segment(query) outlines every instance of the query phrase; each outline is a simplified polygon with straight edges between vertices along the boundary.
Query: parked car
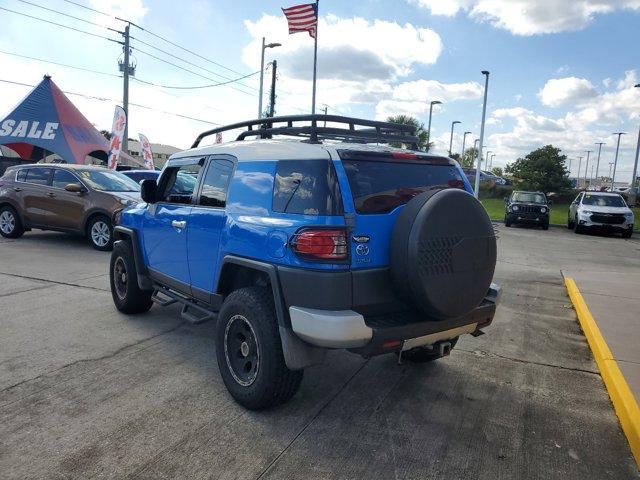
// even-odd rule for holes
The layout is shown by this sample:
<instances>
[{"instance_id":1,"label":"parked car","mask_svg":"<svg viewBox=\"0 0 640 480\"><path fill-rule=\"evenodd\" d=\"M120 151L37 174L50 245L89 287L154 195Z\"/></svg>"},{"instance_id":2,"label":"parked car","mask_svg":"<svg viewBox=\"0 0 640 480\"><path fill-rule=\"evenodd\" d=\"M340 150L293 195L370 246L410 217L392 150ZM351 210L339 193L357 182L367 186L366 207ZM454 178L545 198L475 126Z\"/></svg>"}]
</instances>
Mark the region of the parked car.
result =
<instances>
[{"instance_id":1,"label":"parked car","mask_svg":"<svg viewBox=\"0 0 640 480\"><path fill-rule=\"evenodd\" d=\"M485 171L480 171L480 182L492 186L497 183L496 178L498 177L487 175ZM476 168L468 168L464 167L463 171L469 182L472 186L475 185L476 172Z\"/></svg>"},{"instance_id":2,"label":"parked car","mask_svg":"<svg viewBox=\"0 0 640 480\"><path fill-rule=\"evenodd\" d=\"M482 171L482 173L486 175L486 176L489 180L493 180L498 185L506 185L507 183L506 179L500 177L489 171ZM481 180L482 182L482 178L481 176Z\"/></svg>"},{"instance_id":3,"label":"parked car","mask_svg":"<svg viewBox=\"0 0 640 480\"><path fill-rule=\"evenodd\" d=\"M624 238L630 238L633 232L634 220L634 214L628 206L622 196L616 193L600 192L580 192L571 204L568 212L567 227L573 229L577 234L589 229L597 229L620 232Z\"/></svg>"},{"instance_id":4,"label":"parked car","mask_svg":"<svg viewBox=\"0 0 640 480\"><path fill-rule=\"evenodd\" d=\"M141 181L146 179L157 180L160 175L160 171L156 170L140 169L131 170L127 170L119 172L130 178L139 184Z\"/></svg>"},{"instance_id":5,"label":"parked car","mask_svg":"<svg viewBox=\"0 0 640 480\"><path fill-rule=\"evenodd\" d=\"M195 148L204 136L242 128L237 141L196 148L172 155L157 182L145 179L141 184L143 203L116 214L115 243L110 265L111 292L117 310L130 314L148 311L154 302L160 305L179 302L184 318L194 323L217 317L215 336L216 357L223 381L234 399L248 409L266 408L287 401L298 391L305 367L321 362L329 349L346 349L366 357L395 352L402 361L427 362L446 356L462 334L477 335L492 322L501 289L492 282L496 259L496 241L491 221L456 163L448 158L388 147L385 142L417 142L411 127L342 117L320 115L272 118L263 127L258 120L212 130L199 135ZM196 178L191 188L174 195L172 189L181 174ZM319 126L325 121L349 126L345 128ZM361 134L353 126L367 126ZM286 134L294 139L270 138ZM243 141L250 136L259 136L257 140Z\"/></svg>"},{"instance_id":6,"label":"parked car","mask_svg":"<svg viewBox=\"0 0 640 480\"><path fill-rule=\"evenodd\" d=\"M0 235L9 238L18 238L26 231L33 229L52 230L82 234L86 236L93 247L99 250L110 250L113 244L112 225L112 217L115 212L140 201L140 188L138 184L120 173L100 167L65 164L31 164L9 167L0 179Z\"/></svg>"},{"instance_id":7,"label":"parked car","mask_svg":"<svg viewBox=\"0 0 640 480\"><path fill-rule=\"evenodd\" d=\"M541 192L513 191L510 196L505 197L505 215L504 219L506 228L514 224L531 224L541 226L544 230L548 230L549 224L550 206L545 194Z\"/></svg>"}]
</instances>

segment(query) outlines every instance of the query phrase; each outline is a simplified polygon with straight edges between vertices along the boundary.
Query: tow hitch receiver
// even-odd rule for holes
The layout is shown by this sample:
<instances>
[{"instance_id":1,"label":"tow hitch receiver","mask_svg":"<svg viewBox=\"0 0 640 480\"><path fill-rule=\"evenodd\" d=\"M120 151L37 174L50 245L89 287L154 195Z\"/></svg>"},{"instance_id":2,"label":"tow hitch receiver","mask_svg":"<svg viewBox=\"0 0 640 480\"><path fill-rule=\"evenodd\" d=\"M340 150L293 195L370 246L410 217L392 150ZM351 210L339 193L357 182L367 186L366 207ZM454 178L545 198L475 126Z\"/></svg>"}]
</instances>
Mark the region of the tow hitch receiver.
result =
<instances>
[{"instance_id":1,"label":"tow hitch receiver","mask_svg":"<svg viewBox=\"0 0 640 480\"><path fill-rule=\"evenodd\" d=\"M451 342L447 341L442 341L437 344L438 350L441 357L447 356L450 354L452 346L451 347Z\"/></svg>"}]
</instances>

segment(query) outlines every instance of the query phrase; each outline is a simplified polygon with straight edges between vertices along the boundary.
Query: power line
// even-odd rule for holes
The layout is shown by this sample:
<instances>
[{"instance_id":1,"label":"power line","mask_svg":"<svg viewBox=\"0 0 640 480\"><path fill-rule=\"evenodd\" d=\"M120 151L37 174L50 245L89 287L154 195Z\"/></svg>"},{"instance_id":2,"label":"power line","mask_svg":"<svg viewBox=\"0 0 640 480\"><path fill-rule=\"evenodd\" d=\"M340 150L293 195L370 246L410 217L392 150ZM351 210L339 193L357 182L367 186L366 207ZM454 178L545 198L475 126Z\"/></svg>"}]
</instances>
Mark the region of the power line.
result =
<instances>
[{"instance_id":1,"label":"power line","mask_svg":"<svg viewBox=\"0 0 640 480\"><path fill-rule=\"evenodd\" d=\"M203 123L219 126L219 123L185 115L173 112L169 112L144 105L133 103L129 103L132 106L162 113L169 115L187 119ZM94 96L81 93L62 90L68 95L72 95L100 101L118 102L118 101L110 98ZM3 79L0 79L0 82L21 86L34 88L35 85Z\"/></svg>"},{"instance_id":2,"label":"power line","mask_svg":"<svg viewBox=\"0 0 640 480\"><path fill-rule=\"evenodd\" d=\"M99 71L94 70L61 63L57 62L29 56L4 51L0 50L0 53L3 54L27 59L60 66L73 69L79 70L111 77L121 78L121 76L115 74Z\"/></svg>"},{"instance_id":3,"label":"power line","mask_svg":"<svg viewBox=\"0 0 640 480\"><path fill-rule=\"evenodd\" d=\"M232 78L223 75L216 72L200 66L183 58L170 53L157 47L153 45L143 41L136 37L131 38L141 44L154 49L170 57L181 61L187 64L203 70L209 73L224 79L225 80L232 80ZM258 91L254 88L244 84L240 84L243 86ZM238 73L242 76L243 74Z\"/></svg>"},{"instance_id":4,"label":"power line","mask_svg":"<svg viewBox=\"0 0 640 480\"><path fill-rule=\"evenodd\" d=\"M58 23L38 17L16 11L2 7L0 7L0 10L2 10L22 16L26 17L67 29L80 33L103 39L117 43L121 43L122 42L97 34L78 29L70 26Z\"/></svg>"},{"instance_id":5,"label":"power line","mask_svg":"<svg viewBox=\"0 0 640 480\"><path fill-rule=\"evenodd\" d=\"M16 0L19 2L29 5L60 15L79 21L98 27L107 29L107 27L91 21L78 17L53 9L25 0Z\"/></svg>"},{"instance_id":6,"label":"power line","mask_svg":"<svg viewBox=\"0 0 640 480\"><path fill-rule=\"evenodd\" d=\"M113 15L100 11L82 4L75 2L71 0L61 0L63 1L70 4L74 5L93 12L96 13L113 18L115 18Z\"/></svg>"},{"instance_id":7,"label":"power line","mask_svg":"<svg viewBox=\"0 0 640 480\"><path fill-rule=\"evenodd\" d=\"M236 79L231 79L227 81L212 84L196 86L173 86L158 84L140 79L135 77L132 77L134 80L144 84L150 85L162 88L171 89L191 90L192 89L201 89L220 86L227 85L229 84L257 74L259 71L242 76Z\"/></svg>"}]
</instances>

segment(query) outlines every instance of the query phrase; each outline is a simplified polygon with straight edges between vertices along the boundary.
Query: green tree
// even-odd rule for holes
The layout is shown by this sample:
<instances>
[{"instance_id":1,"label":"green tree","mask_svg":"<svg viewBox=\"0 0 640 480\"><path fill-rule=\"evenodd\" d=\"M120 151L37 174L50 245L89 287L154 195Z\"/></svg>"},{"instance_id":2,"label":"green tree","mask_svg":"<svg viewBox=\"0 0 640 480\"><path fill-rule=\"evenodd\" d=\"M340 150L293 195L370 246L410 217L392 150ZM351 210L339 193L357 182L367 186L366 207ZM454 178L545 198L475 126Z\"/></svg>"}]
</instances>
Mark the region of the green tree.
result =
<instances>
[{"instance_id":1,"label":"green tree","mask_svg":"<svg viewBox=\"0 0 640 480\"><path fill-rule=\"evenodd\" d=\"M506 165L505 172L514 176L514 182L518 188L541 191L545 193L554 192L561 192L570 188L571 185L568 176L568 172L564 165L567 156L562 154L560 149L551 145L547 145L531 152L523 158L519 158L512 164Z\"/></svg>"},{"instance_id":2,"label":"green tree","mask_svg":"<svg viewBox=\"0 0 640 480\"><path fill-rule=\"evenodd\" d=\"M419 150L429 151L430 146L428 133L425 129L424 124L420 122L414 117L406 115L398 115L394 116L387 117L387 122L396 123L406 125L410 125L416 129L416 134L419 140L418 145ZM393 143L392 146L397 147L402 147L402 144Z\"/></svg>"},{"instance_id":3,"label":"green tree","mask_svg":"<svg viewBox=\"0 0 640 480\"><path fill-rule=\"evenodd\" d=\"M503 175L503 169L500 167L497 166L492 168L492 173L499 177L502 177Z\"/></svg>"},{"instance_id":4,"label":"green tree","mask_svg":"<svg viewBox=\"0 0 640 480\"><path fill-rule=\"evenodd\" d=\"M462 167L469 168L473 167L477 155L477 151L478 150L473 147L466 149L463 156L461 160L458 160L460 163Z\"/></svg>"}]
</instances>

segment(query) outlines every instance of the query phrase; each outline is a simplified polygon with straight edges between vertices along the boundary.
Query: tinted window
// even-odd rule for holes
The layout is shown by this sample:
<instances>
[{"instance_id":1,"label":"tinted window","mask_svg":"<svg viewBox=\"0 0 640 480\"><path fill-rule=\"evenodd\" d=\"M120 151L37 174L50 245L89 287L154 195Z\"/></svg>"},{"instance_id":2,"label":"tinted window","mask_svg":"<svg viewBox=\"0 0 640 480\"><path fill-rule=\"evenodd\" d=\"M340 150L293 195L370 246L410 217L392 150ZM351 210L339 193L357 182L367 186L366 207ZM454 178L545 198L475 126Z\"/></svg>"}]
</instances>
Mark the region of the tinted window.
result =
<instances>
[{"instance_id":1,"label":"tinted window","mask_svg":"<svg viewBox=\"0 0 640 480\"><path fill-rule=\"evenodd\" d=\"M182 203L187 204L191 203L197 180L201 167L199 164L192 164L171 168L166 172L167 178L164 189L163 200L172 203Z\"/></svg>"},{"instance_id":2,"label":"tinted window","mask_svg":"<svg viewBox=\"0 0 640 480\"><path fill-rule=\"evenodd\" d=\"M345 159L343 162L354 200L356 211L362 214L388 213L400 205L405 204L415 196L428 190L446 188L465 188L462 178L456 167L449 165L437 165L413 162L370 160L359 160Z\"/></svg>"},{"instance_id":3,"label":"tinted window","mask_svg":"<svg viewBox=\"0 0 640 480\"><path fill-rule=\"evenodd\" d=\"M273 199L273 210L277 212L314 215L338 215L343 213L340 191L333 166L329 160L285 160L278 162L275 177Z\"/></svg>"},{"instance_id":4,"label":"tinted window","mask_svg":"<svg viewBox=\"0 0 640 480\"><path fill-rule=\"evenodd\" d=\"M34 184L43 185L47 185L48 183L51 170L50 168L32 168L28 170L26 178L26 182Z\"/></svg>"},{"instance_id":5,"label":"tinted window","mask_svg":"<svg viewBox=\"0 0 640 480\"><path fill-rule=\"evenodd\" d=\"M22 182L26 181L27 169L22 169L18 171L16 178L16 180Z\"/></svg>"},{"instance_id":6,"label":"tinted window","mask_svg":"<svg viewBox=\"0 0 640 480\"><path fill-rule=\"evenodd\" d=\"M67 184L74 183L78 184L79 182L77 178L71 173L65 170L55 169L52 184L53 188L58 188L63 189Z\"/></svg>"},{"instance_id":7,"label":"tinted window","mask_svg":"<svg viewBox=\"0 0 640 480\"><path fill-rule=\"evenodd\" d=\"M199 204L205 206L224 207L226 202L226 196L231 175L233 171L233 162L223 159L221 160L215 160L210 163L206 174L202 183L202 188L199 200Z\"/></svg>"},{"instance_id":8,"label":"tinted window","mask_svg":"<svg viewBox=\"0 0 640 480\"><path fill-rule=\"evenodd\" d=\"M586 205L608 207L625 207L627 206L622 197L620 196L601 195L585 194L581 204Z\"/></svg>"}]
</instances>

